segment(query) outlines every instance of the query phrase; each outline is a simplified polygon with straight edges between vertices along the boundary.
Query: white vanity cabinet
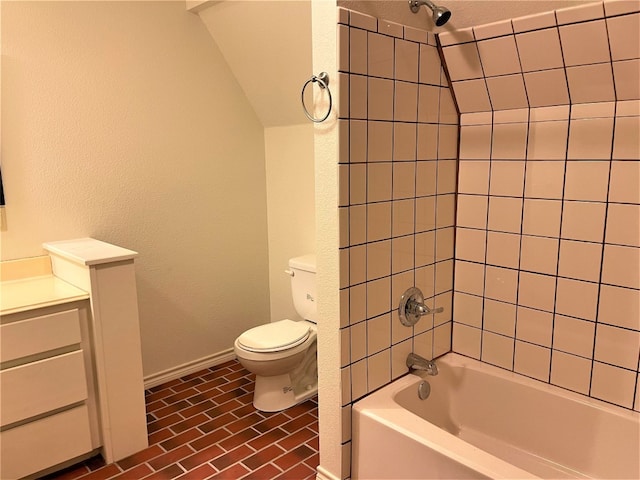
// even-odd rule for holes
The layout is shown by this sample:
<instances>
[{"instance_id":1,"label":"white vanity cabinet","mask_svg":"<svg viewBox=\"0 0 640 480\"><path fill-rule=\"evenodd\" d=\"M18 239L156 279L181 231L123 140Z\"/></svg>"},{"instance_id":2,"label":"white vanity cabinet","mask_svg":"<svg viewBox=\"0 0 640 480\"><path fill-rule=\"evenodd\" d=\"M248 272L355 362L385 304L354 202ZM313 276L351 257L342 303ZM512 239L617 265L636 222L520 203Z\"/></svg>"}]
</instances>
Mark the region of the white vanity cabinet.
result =
<instances>
[{"instance_id":1,"label":"white vanity cabinet","mask_svg":"<svg viewBox=\"0 0 640 480\"><path fill-rule=\"evenodd\" d=\"M4 480L20 478L93 452L101 445L97 419L95 382L89 326L90 309L87 293L73 287L52 276L30 280L24 280L3 285L0 326L0 477ZM21 289L29 289L29 303L20 302Z\"/></svg>"}]
</instances>

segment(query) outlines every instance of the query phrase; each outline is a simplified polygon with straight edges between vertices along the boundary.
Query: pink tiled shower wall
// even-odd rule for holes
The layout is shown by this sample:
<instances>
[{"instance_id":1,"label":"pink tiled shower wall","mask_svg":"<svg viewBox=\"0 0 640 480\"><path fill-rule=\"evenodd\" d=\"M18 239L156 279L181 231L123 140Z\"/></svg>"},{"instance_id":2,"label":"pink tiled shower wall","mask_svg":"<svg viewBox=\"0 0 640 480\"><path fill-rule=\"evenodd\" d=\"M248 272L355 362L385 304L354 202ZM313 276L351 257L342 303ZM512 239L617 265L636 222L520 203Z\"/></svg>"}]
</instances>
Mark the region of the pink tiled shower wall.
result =
<instances>
[{"instance_id":1,"label":"pink tiled shower wall","mask_svg":"<svg viewBox=\"0 0 640 480\"><path fill-rule=\"evenodd\" d=\"M350 474L351 405L361 397L406 373L405 359L413 351L429 359L451 350L455 198L457 173L458 115L443 70L433 34L339 8L339 59L340 191L341 327L343 406L343 479ZM415 327L402 326L396 313L402 292L415 285L422 289L428 306L445 308L441 315L423 317Z\"/></svg>"},{"instance_id":2,"label":"pink tiled shower wall","mask_svg":"<svg viewBox=\"0 0 640 480\"><path fill-rule=\"evenodd\" d=\"M590 4L440 35L447 67L461 112L461 126L456 234L453 350L518 373L630 409L640 410L639 358L640 344L640 186L640 1L621 1Z\"/></svg>"}]
</instances>

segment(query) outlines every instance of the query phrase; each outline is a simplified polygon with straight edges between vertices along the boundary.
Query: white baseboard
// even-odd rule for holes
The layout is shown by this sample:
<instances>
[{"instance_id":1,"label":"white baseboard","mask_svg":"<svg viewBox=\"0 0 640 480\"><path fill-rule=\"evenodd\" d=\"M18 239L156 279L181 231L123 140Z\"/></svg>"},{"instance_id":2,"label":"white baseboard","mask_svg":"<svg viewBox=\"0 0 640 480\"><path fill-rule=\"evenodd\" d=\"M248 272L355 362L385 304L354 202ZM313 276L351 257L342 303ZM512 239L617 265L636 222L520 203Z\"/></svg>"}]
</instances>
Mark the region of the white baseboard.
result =
<instances>
[{"instance_id":1,"label":"white baseboard","mask_svg":"<svg viewBox=\"0 0 640 480\"><path fill-rule=\"evenodd\" d=\"M236 357L232 348L230 348L209 356L190 362L144 377L144 388L148 389L169 381L176 379L194 372L224 363L230 360L234 360Z\"/></svg>"},{"instance_id":2,"label":"white baseboard","mask_svg":"<svg viewBox=\"0 0 640 480\"><path fill-rule=\"evenodd\" d=\"M316 480L340 480L340 478L332 474L326 470L321 466L318 466L316 472Z\"/></svg>"}]
</instances>

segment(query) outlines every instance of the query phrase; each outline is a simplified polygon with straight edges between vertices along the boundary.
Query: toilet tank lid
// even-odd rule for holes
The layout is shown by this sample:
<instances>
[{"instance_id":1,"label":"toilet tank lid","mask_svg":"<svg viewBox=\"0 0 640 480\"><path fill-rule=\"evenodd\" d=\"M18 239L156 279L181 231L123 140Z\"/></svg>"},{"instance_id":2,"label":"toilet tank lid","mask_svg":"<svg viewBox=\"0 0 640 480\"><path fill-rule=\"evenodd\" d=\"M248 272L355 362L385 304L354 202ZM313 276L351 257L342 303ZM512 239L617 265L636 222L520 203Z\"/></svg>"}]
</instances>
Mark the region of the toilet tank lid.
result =
<instances>
[{"instance_id":1,"label":"toilet tank lid","mask_svg":"<svg viewBox=\"0 0 640 480\"><path fill-rule=\"evenodd\" d=\"M316 273L316 254L308 254L302 256L291 258L289 261L289 267L313 273Z\"/></svg>"}]
</instances>

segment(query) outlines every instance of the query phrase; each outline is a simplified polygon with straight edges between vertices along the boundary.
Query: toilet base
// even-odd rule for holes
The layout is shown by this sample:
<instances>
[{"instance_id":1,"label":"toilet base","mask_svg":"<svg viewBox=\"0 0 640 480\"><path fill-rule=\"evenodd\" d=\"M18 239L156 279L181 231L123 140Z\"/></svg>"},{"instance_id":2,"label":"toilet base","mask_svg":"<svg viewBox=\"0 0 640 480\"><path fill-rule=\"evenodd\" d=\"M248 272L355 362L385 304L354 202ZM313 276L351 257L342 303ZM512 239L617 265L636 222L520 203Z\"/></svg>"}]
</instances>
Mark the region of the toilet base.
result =
<instances>
[{"instance_id":1,"label":"toilet base","mask_svg":"<svg viewBox=\"0 0 640 480\"><path fill-rule=\"evenodd\" d=\"M296 394L292 385L291 379L289 373L284 375L268 376L262 376L256 375L255 388L253 404L256 409L265 412L274 412L281 411L304 401L316 395L317 393L317 383L308 389L304 389L300 392Z\"/></svg>"}]
</instances>

